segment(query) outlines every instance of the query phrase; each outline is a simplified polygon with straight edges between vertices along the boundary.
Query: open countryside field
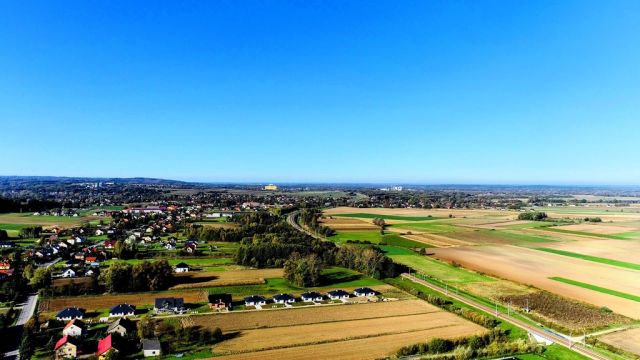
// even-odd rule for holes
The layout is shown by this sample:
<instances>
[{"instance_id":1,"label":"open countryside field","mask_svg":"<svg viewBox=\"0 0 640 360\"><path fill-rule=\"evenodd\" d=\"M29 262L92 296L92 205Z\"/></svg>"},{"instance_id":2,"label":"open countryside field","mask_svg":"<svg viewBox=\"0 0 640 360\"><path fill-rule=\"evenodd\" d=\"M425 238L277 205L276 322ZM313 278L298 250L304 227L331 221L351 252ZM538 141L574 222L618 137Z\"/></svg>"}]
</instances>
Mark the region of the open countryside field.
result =
<instances>
[{"instance_id":1,"label":"open countryside field","mask_svg":"<svg viewBox=\"0 0 640 360\"><path fill-rule=\"evenodd\" d=\"M223 286L264 284L266 278L277 278L283 276L283 269L248 269L246 270L240 270L218 271L214 272L210 271L193 271L176 275L174 280L177 285L172 286L171 289L184 289Z\"/></svg>"},{"instance_id":2,"label":"open countryside field","mask_svg":"<svg viewBox=\"0 0 640 360\"><path fill-rule=\"evenodd\" d=\"M164 297L180 297L184 298L185 303L203 303L208 301L208 292L204 291L190 290L183 290L179 291L167 291L119 294L115 295L96 295L68 297L58 297L46 299L42 299L39 303L39 311L45 313L54 313L69 307L78 306L88 311L107 309L118 304L125 303L137 306L150 305L154 304L155 298Z\"/></svg>"},{"instance_id":3,"label":"open countryside field","mask_svg":"<svg viewBox=\"0 0 640 360\"><path fill-rule=\"evenodd\" d=\"M335 215L359 213L363 213L381 215L402 216L409 217L426 217L430 216L440 218L447 218L451 214L457 218L464 217L471 217L494 218L496 219L517 217L518 212L512 211L480 210L454 209L440 209L396 208L367 208L338 207L329 209L324 212L327 215Z\"/></svg>"},{"instance_id":4,"label":"open countryside field","mask_svg":"<svg viewBox=\"0 0 640 360\"><path fill-rule=\"evenodd\" d=\"M638 255L640 252L640 241L626 241L604 240L582 240L584 241L558 242L544 245L545 247L587 255L628 262L632 262L640 263L640 259Z\"/></svg>"},{"instance_id":5,"label":"open countryside field","mask_svg":"<svg viewBox=\"0 0 640 360\"><path fill-rule=\"evenodd\" d=\"M634 270L607 265L536 250L513 246L476 246L440 249L431 249L439 259L457 262L465 267L524 284L530 284L542 289L564 296L583 301L598 306L605 306L620 314L636 319L640 318L640 306L634 301L575 286L550 279L556 276L587 283L634 295L640 295L640 282L634 281L639 277L640 272Z\"/></svg>"},{"instance_id":6,"label":"open countryside field","mask_svg":"<svg viewBox=\"0 0 640 360\"><path fill-rule=\"evenodd\" d=\"M640 327L630 329L616 332L608 334L598 337L598 340L615 347L640 356Z\"/></svg>"},{"instance_id":7,"label":"open countryside field","mask_svg":"<svg viewBox=\"0 0 640 360\"><path fill-rule=\"evenodd\" d=\"M363 304L318 306L307 307L298 309L283 309L273 310L268 316L261 312L235 312L215 314L192 317L194 324L208 328L220 327L223 332L274 327L341 321L422 314L442 311L421 300L406 300L404 301L374 302Z\"/></svg>"},{"instance_id":8,"label":"open countryside field","mask_svg":"<svg viewBox=\"0 0 640 360\"><path fill-rule=\"evenodd\" d=\"M62 227L71 227L80 225L84 222L102 219L106 219L108 218L89 216L84 217L78 216L79 217L61 216L34 216L30 213L10 213L6 214L0 214L0 224L43 226L44 228L57 226Z\"/></svg>"},{"instance_id":9,"label":"open countryside field","mask_svg":"<svg viewBox=\"0 0 640 360\"><path fill-rule=\"evenodd\" d=\"M270 324L272 319L277 322L277 326L257 329L241 330L238 335L215 346L213 350L215 354L228 355L230 359L267 359L285 356L296 357L296 354L311 354L315 357L319 354L335 354L338 358L361 359L364 351L366 358L388 356L404 345L425 341L432 337L455 337L481 333L487 330L423 302L413 300L384 303L317 307L310 309L293 309L256 312L254 316L263 316L259 323ZM320 315L323 309L331 312L326 319ZM287 319L281 318L284 313L291 313ZM388 307L390 314L398 314L393 316L388 315L384 307ZM353 353L354 348L361 350ZM400 309L404 305L406 310Z\"/></svg>"}]
</instances>

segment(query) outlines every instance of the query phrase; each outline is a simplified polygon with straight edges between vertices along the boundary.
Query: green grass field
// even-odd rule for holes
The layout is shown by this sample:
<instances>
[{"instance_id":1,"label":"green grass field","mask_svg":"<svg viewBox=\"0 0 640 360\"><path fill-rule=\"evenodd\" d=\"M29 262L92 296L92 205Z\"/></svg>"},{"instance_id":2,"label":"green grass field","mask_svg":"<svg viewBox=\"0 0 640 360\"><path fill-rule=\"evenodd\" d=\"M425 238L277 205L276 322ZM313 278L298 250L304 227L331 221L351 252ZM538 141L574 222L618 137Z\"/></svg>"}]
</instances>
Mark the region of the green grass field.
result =
<instances>
[{"instance_id":1,"label":"green grass field","mask_svg":"<svg viewBox=\"0 0 640 360\"><path fill-rule=\"evenodd\" d=\"M347 243L348 240L357 241L368 241L373 244L380 244L408 248L428 248L433 246L428 244L422 243L407 239L397 234L388 232L384 235L381 235L379 231L339 231L328 239L339 244Z\"/></svg>"},{"instance_id":2,"label":"green grass field","mask_svg":"<svg viewBox=\"0 0 640 360\"><path fill-rule=\"evenodd\" d=\"M224 257L222 258L200 258L178 259L166 259L170 265L175 265L184 262L190 266L205 267L233 264L233 259ZM133 265L140 263L144 261L151 261L162 260L165 258L152 258L150 259L140 259L118 260L108 260L103 262L102 265L108 266L116 262L122 262Z\"/></svg>"},{"instance_id":3,"label":"green grass field","mask_svg":"<svg viewBox=\"0 0 640 360\"><path fill-rule=\"evenodd\" d=\"M389 215L385 215L365 213L350 213L348 214L335 214L330 216L337 217L342 217L365 218L371 219L376 218L381 218L387 220L393 220L414 221L421 221L441 219L436 217L428 216L409 216Z\"/></svg>"},{"instance_id":4,"label":"green grass field","mask_svg":"<svg viewBox=\"0 0 640 360\"><path fill-rule=\"evenodd\" d=\"M282 278L274 278L266 279L266 284L254 285L226 286L212 287L207 290L211 293L229 293L238 297L242 296L257 295L270 296L281 293L299 293L308 290L315 290L321 292L342 288L383 285L382 281L367 277L352 270L338 267L333 267L322 270L322 285L317 287L309 288L302 288L291 284L286 280Z\"/></svg>"},{"instance_id":5,"label":"green grass field","mask_svg":"<svg viewBox=\"0 0 640 360\"><path fill-rule=\"evenodd\" d=\"M491 282L496 280L490 277L464 269L460 267L456 267L447 263L414 253L409 254L400 254L398 255L388 254L393 260L393 261L410 267L417 271L434 277L441 281L454 284L461 284L483 282Z\"/></svg>"},{"instance_id":6,"label":"green grass field","mask_svg":"<svg viewBox=\"0 0 640 360\"><path fill-rule=\"evenodd\" d=\"M592 284L585 283L573 280L560 277L551 277L550 279L564 283L603 293L638 302L640 302L640 296L635 295L622 292L597 286Z\"/></svg>"},{"instance_id":7,"label":"green grass field","mask_svg":"<svg viewBox=\"0 0 640 360\"><path fill-rule=\"evenodd\" d=\"M543 355L531 354L520 355L516 356L517 359L528 360L536 360L540 359L553 360L588 360L589 358L568 349L560 345L553 344L546 347Z\"/></svg>"},{"instance_id":8,"label":"green grass field","mask_svg":"<svg viewBox=\"0 0 640 360\"><path fill-rule=\"evenodd\" d=\"M502 230L491 230L483 229L479 231L486 235L493 236L499 238L503 240L508 240L515 243L545 243L557 241L550 236L534 235L515 232Z\"/></svg>"},{"instance_id":9,"label":"green grass field","mask_svg":"<svg viewBox=\"0 0 640 360\"><path fill-rule=\"evenodd\" d=\"M467 229L454 225L450 223L442 222L412 222L410 223L392 224L391 227L417 231L426 232L437 234L446 233L456 232L467 231Z\"/></svg>"},{"instance_id":10,"label":"green grass field","mask_svg":"<svg viewBox=\"0 0 640 360\"><path fill-rule=\"evenodd\" d=\"M561 250L549 248L535 248L538 250L556 254L585 260L619 267L626 268L634 270L640 270L640 264L631 263L617 260L587 255L572 252Z\"/></svg>"}]
</instances>

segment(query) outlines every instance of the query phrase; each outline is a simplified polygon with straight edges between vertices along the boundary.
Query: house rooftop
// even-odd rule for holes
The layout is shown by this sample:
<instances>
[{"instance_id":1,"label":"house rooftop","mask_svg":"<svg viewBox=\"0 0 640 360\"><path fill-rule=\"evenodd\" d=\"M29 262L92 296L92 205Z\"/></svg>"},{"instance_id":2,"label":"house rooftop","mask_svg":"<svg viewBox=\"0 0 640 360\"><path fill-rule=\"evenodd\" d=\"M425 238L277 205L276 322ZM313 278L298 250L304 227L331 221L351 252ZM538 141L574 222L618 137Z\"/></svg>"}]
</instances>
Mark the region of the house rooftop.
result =
<instances>
[{"instance_id":1,"label":"house rooftop","mask_svg":"<svg viewBox=\"0 0 640 360\"><path fill-rule=\"evenodd\" d=\"M161 345L159 340L157 339L142 339L141 341L143 349L144 350L161 350Z\"/></svg>"},{"instance_id":2,"label":"house rooftop","mask_svg":"<svg viewBox=\"0 0 640 360\"><path fill-rule=\"evenodd\" d=\"M114 314L125 313L135 312L135 306L131 305L124 303L126 304L120 304L115 306L110 309L110 314Z\"/></svg>"},{"instance_id":3,"label":"house rooftop","mask_svg":"<svg viewBox=\"0 0 640 360\"><path fill-rule=\"evenodd\" d=\"M77 317L81 317L85 314L83 310L78 308L79 307L71 307L63 310L58 313L57 316L58 318Z\"/></svg>"},{"instance_id":4,"label":"house rooftop","mask_svg":"<svg viewBox=\"0 0 640 360\"><path fill-rule=\"evenodd\" d=\"M101 355L105 353L113 348L113 343L112 339L113 339L111 334L108 335L108 336L98 341L97 355Z\"/></svg>"}]
</instances>

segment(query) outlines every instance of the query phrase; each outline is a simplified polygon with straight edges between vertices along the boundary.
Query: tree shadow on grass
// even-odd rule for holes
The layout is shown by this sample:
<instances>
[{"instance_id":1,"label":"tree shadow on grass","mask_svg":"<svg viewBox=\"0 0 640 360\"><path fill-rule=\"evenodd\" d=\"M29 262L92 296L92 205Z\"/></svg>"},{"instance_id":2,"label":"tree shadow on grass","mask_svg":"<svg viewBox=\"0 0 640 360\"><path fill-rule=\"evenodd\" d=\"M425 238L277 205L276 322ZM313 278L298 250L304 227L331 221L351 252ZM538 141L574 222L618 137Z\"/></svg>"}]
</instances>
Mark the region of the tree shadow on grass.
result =
<instances>
[{"instance_id":1,"label":"tree shadow on grass","mask_svg":"<svg viewBox=\"0 0 640 360\"><path fill-rule=\"evenodd\" d=\"M339 283L353 281L361 279L362 275L346 271L337 271L329 274L325 274L321 276L320 282L321 286L327 286Z\"/></svg>"}]
</instances>

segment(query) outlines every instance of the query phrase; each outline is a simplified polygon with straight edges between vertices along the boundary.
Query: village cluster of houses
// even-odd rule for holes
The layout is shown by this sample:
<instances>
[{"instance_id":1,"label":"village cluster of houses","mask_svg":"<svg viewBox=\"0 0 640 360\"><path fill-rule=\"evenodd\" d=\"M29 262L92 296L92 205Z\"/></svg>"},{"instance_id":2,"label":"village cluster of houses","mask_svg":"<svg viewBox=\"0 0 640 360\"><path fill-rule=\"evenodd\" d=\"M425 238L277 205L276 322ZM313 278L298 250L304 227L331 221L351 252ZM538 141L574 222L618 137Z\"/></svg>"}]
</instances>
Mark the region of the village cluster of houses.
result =
<instances>
[{"instance_id":1,"label":"village cluster of houses","mask_svg":"<svg viewBox=\"0 0 640 360\"><path fill-rule=\"evenodd\" d=\"M300 298L302 302L318 303L325 300L325 296L317 292L306 292L301 294ZM262 306L267 304L267 300L264 296L256 295L245 297L244 301L246 306L253 306L259 308ZM326 294L326 298L332 300L347 301L352 295L348 292L340 289L330 291ZM296 297L290 294L284 294L280 293L272 297L272 302L276 304L291 304L297 301ZM373 297L377 294L375 291L369 288L364 287L355 289L352 294L356 297Z\"/></svg>"},{"instance_id":2,"label":"village cluster of houses","mask_svg":"<svg viewBox=\"0 0 640 360\"><path fill-rule=\"evenodd\" d=\"M79 215L77 211L74 209L61 208L57 209L52 209L47 211L43 211L35 212L31 215L36 216L65 216L78 217Z\"/></svg>"},{"instance_id":3,"label":"village cluster of houses","mask_svg":"<svg viewBox=\"0 0 640 360\"><path fill-rule=\"evenodd\" d=\"M84 321L85 311L78 307L70 307L59 312L56 316L57 320L67 322L62 331L61 337L56 343L54 347L55 354L57 359L70 358L75 358L81 355L88 355L94 353L94 349L88 349L84 341L88 334L88 328ZM110 308L108 317L99 319L103 322L109 322L103 337L98 341L95 353L99 359L105 359L110 352L119 352L118 345L118 340L136 332L136 322L130 319L136 315L136 306L124 303ZM183 298L156 298L153 311L157 314L182 314L187 311ZM145 357L161 356L161 345L158 339L141 339L141 347Z\"/></svg>"}]
</instances>

